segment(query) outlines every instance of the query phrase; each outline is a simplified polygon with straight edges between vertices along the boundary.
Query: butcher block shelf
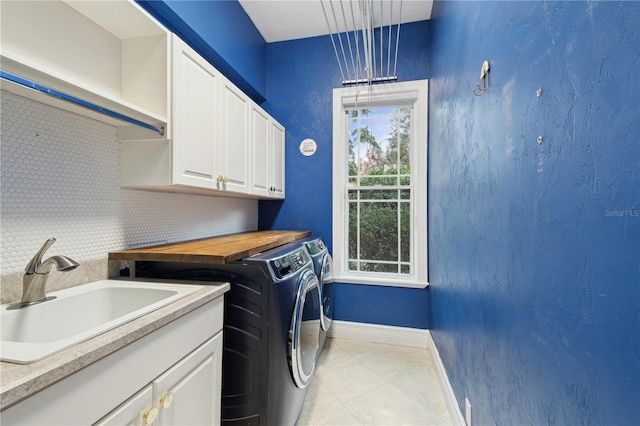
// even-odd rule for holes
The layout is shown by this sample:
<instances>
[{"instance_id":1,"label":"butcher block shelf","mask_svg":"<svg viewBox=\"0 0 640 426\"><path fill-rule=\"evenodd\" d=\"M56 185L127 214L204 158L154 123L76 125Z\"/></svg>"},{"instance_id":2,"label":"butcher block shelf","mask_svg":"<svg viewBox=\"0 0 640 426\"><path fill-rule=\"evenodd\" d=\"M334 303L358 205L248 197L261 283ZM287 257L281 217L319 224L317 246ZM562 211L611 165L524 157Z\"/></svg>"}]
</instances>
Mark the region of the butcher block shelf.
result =
<instances>
[{"instance_id":1,"label":"butcher block shelf","mask_svg":"<svg viewBox=\"0 0 640 426\"><path fill-rule=\"evenodd\" d=\"M169 244L113 252L109 253L109 260L161 261L176 262L222 264L232 262L285 244L311 235L311 231L256 231Z\"/></svg>"}]
</instances>

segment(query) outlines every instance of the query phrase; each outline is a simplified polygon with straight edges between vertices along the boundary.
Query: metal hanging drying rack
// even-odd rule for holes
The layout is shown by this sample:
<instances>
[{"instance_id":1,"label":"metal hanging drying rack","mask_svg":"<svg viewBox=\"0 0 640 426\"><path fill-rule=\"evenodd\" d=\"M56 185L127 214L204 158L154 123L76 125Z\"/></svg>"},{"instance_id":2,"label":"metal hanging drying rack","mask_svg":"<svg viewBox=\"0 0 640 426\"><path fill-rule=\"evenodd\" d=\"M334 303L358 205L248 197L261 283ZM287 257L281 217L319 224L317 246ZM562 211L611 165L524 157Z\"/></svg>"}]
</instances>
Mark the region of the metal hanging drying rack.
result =
<instances>
[{"instance_id":1,"label":"metal hanging drying rack","mask_svg":"<svg viewBox=\"0 0 640 426\"><path fill-rule=\"evenodd\" d=\"M328 30L342 77L344 85L365 83L369 84L397 80L397 66L400 32L400 23L402 15L402 0L320 0ZM394 3L399 6L394 10ZM389 25L383 25L386 20Z\"/></svg>"}]
</instances>

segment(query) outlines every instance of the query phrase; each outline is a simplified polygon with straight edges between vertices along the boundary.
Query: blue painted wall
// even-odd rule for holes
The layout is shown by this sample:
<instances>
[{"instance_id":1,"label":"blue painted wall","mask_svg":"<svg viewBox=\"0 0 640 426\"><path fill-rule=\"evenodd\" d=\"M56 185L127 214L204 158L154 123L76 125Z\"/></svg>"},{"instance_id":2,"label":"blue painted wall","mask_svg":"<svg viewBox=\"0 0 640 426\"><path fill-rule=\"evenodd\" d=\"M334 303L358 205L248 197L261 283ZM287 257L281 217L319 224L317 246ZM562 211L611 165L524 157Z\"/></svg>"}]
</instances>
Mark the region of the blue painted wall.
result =
<instances>
[{"instance_id":1,"label":"blue painted wall","mask_svg":"<svg viewBox=\"0 0 640 426\"><path fill-rule=\"evenodd\" d=\"M332 248L331 206L332 202L332 89L342 87L342 79L330 38L325 36L267 44L267 86L268 100L262 106L286 127L286 200L282 202L260 201L259 224L261 229L284 229L309 230L322 237ZM342 320L419 328L428 328L429 309L428 290L424 290L357 285L337 284L335 292L335 318ZM401 26L401 45L397 70L399 82L428 78L429 74L429 22L424 21ZM299 151L299 143L306 138L313 138L318 146L317 154L305 158Z\"/></svg>"},{"instance_id":2,"label":"blue painted wall","mask_svg":"<svg viewBox=\"0 0 640 426\"><path fill-rule=\"evenodd\" d=\"M633 425L640 422L640 2L449 2L435 3L432 21L429 139L429 237L432 332L461 408L467 396L473 406L473 424ZM481 98L472 95L484 59L491 61L491 87Z\"/></svg>"},{"instance_id":3,"label":"blue painted wall","mask_svg":"<svg viewBox=\"0 0 640 426\"><path fill-rule=\"evenodd\" d=\"M258 103L263 102L266 97L266 42L237 0L211 1L187 0L137 0L135 1L156 18L168 29L178 35L201 55L208 60L232 82Z\"/></svg>"}]
</instances>

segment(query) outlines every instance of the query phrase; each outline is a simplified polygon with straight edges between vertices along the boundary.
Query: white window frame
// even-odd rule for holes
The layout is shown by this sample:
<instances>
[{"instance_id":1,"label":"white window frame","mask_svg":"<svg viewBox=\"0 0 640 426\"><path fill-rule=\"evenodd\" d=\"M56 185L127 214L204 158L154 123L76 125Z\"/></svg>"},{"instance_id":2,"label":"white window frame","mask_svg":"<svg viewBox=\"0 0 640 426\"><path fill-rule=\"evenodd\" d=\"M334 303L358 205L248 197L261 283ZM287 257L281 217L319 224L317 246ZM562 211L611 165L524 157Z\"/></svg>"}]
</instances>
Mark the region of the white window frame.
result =
<instances>
[{"instance_id":1,"label":"white window frame","mask_svg":"<svg viewBox=\"0 0 640 426\"><path fill-rule=\"evenodd\" d=\"M428 287L427 218L427 182L428 80L414 81L333 89L333 199L332 218L333 258L335 281L345 283L420 288ZM349 109L391 105L398 104L412 105L413 109L411 125L412 136L411 151L411 182L413 218L412 229L411 262L412 266L410 275L387 273L360 272L348 270L348 194L347 190L349 153L348 144L348 118L345 111Z\"/></svg>"}]
</instances>

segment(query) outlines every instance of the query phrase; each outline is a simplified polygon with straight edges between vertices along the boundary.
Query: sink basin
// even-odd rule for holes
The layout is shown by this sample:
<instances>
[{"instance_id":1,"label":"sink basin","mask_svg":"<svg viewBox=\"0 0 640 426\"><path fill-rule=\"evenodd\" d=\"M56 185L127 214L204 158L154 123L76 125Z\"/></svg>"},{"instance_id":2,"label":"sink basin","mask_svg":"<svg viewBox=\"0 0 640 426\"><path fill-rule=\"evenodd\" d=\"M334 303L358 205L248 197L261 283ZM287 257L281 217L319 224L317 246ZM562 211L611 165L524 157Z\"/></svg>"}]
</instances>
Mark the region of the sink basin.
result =
<instances>
[{"instance_id":1,"label":"sink basin","mask_svg":"<svg viewBox=\"0 0 640 426\"><path fill-rule=\"evenodd\" d=\"M24 364L33 362L112 329L173 302L202 288L198 285L112 280L102 280L50 293L47 296L57 296L52 300L15 310L7 310L8 304L0 306L0 360Z\"/></svg>"}]
</instances>

